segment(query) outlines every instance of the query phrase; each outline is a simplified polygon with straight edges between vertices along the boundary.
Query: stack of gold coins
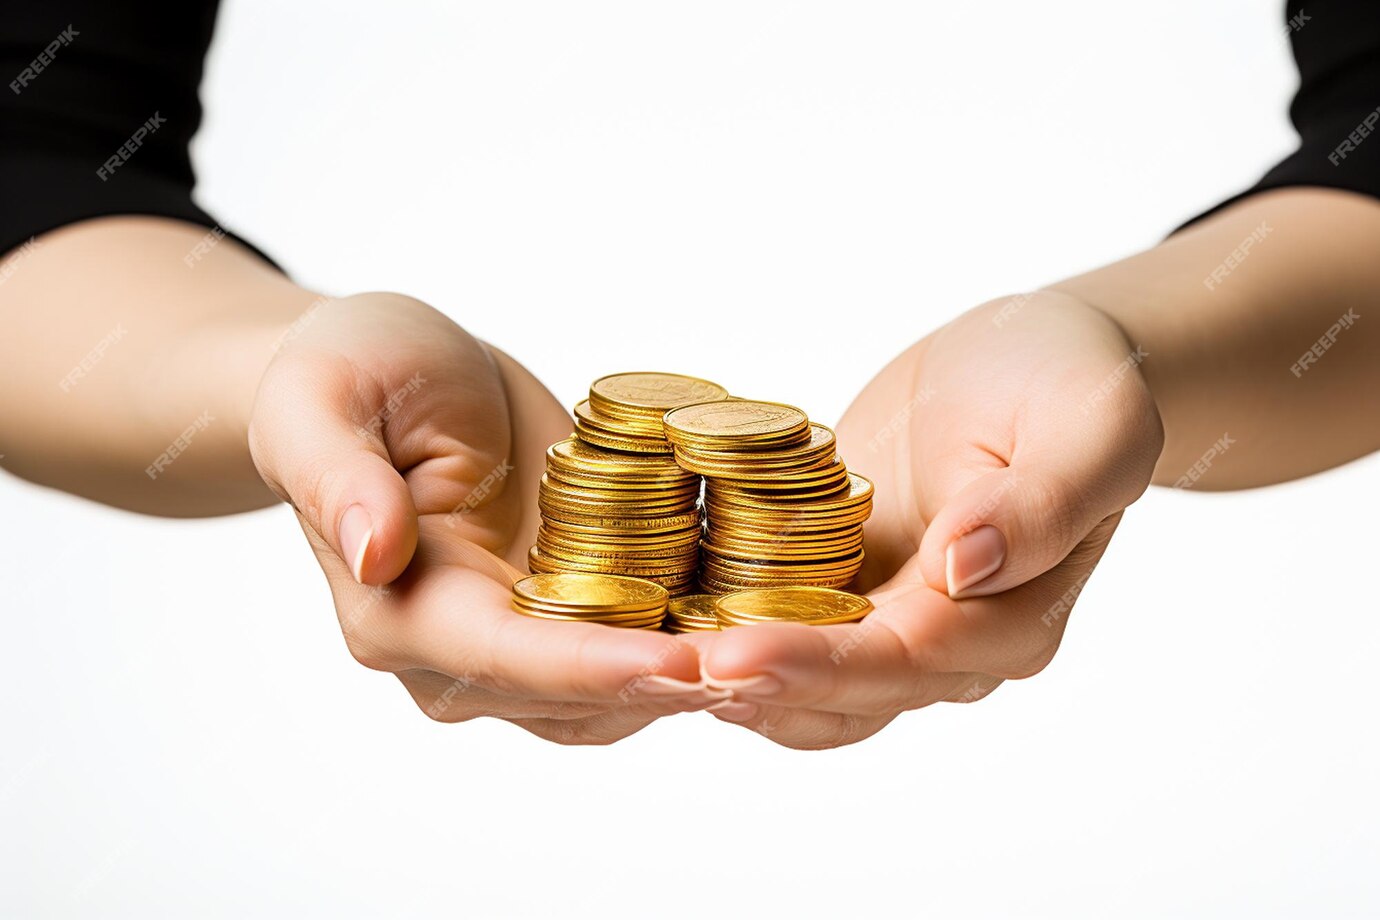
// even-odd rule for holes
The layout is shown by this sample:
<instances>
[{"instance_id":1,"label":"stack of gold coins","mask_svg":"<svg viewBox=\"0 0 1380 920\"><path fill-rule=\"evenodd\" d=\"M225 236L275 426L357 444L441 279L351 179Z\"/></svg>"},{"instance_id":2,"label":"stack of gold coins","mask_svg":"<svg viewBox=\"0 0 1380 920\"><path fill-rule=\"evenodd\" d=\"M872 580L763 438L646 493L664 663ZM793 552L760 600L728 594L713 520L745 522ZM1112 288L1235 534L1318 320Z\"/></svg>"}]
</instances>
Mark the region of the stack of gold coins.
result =
<instances>
[{"instance_id":1,"label":"stack of gold coins","mask_svg":"<svg viewBox=\"0 0 1380 920\"><path fill-rule=\"evenodd\" d=\"M576 435L550 447L538 497L541 520L536 545L529 551L529 568L534 573L585 572L633 576L653 580L677 596L695 590L702 528L699 506L700 476L677 465L660 423L666 411L687 403L727 399L726 389L708 381L673 374L629 373L600 378L591 386L589 399L576 406Z\"/></svg>"},{"instance_id":2,"label":"stack of gold coins","mask_svg":"<svg viewBox=\"0 0 1380 920\"><path fill-rule=\"evenodd\" d=\"M667 609L667 615L663 625L671 632L682 633L705 631L717 631L720 627L715 606L716 596L707 594L694 594L670 599Z\"/></svg>"},{"instance_id":3,"label":"stack of gold coins","mask_svg":"<svg viewBox=\"0 0 1380 920\"><path fill-rule=\"evenodd\" d=\"M756 625L767 623L796 622L811 625L833 625L851 622L861 619L874 609L868 598L833 589L807 586L744 590L721 595L716 598L715 611L721 627Z\"/></svg>"},{"instance_id":4,"label":"stack of gold coins","mask_svg":"<svg viewBox=\"0 0 1380 920\"><path fill-rule=\"evenodd\" d=\"M841 587L851 582L861 566L863 525L872 508L872 485L865 478L850 473L835 453L834 433L822 425L812 425L802 410L782 404L741 400L696 403L669 411L662 421L680 467L705 476L704 505L707 528L701 547L700 588L713 593L791 585Z\"/></svg>"},{"instance_id":5,"label":"stack of gold coins","mask_svg":"<svg viewBox=\"0 0 1380 920\"><path fill-rule=\"evenodd\" d=\"M537 574L519 580L513 585L512 606L518 613L547 620L586 622L629 628L655 629L660 626L665 615L669 594L663 587L647 580L629 577L583 573Z\"/></svg>"}]
</instances>

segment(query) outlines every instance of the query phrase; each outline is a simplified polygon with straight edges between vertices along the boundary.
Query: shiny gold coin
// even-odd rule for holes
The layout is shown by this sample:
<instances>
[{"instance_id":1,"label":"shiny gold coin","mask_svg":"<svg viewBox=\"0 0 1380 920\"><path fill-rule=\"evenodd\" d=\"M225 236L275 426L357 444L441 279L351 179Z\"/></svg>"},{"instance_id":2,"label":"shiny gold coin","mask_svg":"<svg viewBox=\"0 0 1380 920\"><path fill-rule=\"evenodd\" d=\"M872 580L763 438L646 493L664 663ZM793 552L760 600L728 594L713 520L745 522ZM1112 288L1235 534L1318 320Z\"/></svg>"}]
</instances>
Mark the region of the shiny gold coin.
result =
<instances>
[{"instance_id":1,"label":"shiny gold coin","mask_svg":"<svg viewBox=\"0 0 1380 920\"><path fill-rule=\"evenodd\" d=\"M526 615L544 619L575 622L594 622L631 628L641 628L651 624L660 625L666 615L664 609L659 608L653 611L640 613L634 616L620 614L610 615L585 611L563 611L521 604L514 599L512 606L513 611Z\"/></svg>"},{"instance_id":2,"label":"shiny gold coin","mask_svg":"<svg viewBox=\"0 0 1380 920\"><path fill-rule=\"evenodd\" d=\"M875 608L868 598L842 591L816 587L786 587L761 590L748 590L722 595L716 599L716 613L723 625L747 625L770 622L797 622L815 625L828 625L851 622L861 619Z\"/></svg>"},{"instance_id":3,"label":"shiny gold coin","mask_svg":"<svg viewBox=\"0 0 1380 920\"><path fill-rule=\"evenodd\" d=\"M676 462L685 469L707 476L753 479L774 477L782 472L812 469L830 464L835 458L835 436L832 430L822 425L810 423L810 440L796 447L749 451L711 450L681 445L675 447Z\"/></svg>"},{"instance_id":4,"label":"shiny gold coin","mask_svg":"<svg viewBox=\"0 0 1380 920\"><path fill-rule=\"evenodd\" d=\"M700 487L700 478L692 474L654 479L641 479L630 477L611 477L574 470L570 470L548 463L545 476L567 486L589 491L620 494L629 492L644 493L653 491L698 494Z\"/></svg>"},{"instance_id":5,"label":"shiny gold coin","mask_svg":"<svg viewBox=\"0 0 1380 920\"><path fill-rule=\"evenodd\" d=\"M692 480L693 475L680 467L671 456L656 454L632 454L607 450L589 444L573 436L551 445L547 452L548 465L564 471L575 472L588 476L598 476L637 481L666 482L673 485L676 480Z\"/></svg>"},{"instance_id":6,"label":"shiny gold coin","mask_svg":"<svg viewBox=\"0 0 1380 920\"><path fill-rule=\"evenodd\" d=\"M610 575L588 574L561 574L557 575L534 575L520 579L512 585L514 595L529 606L551 605L609 612L643 609L650 605L663 604L668 600L665 590L658 585L641 579Z\"/></svg>"},{"instance_id":7,"label":"shiny gold coin","mask_svg":"<svg viewBox=\"0 0 1380 920\"><path fill-rule=\"evenodd\" d=\"M738 493L725 494L707 490L705 497L706 507L722 506L731 513L736 509L740 509L779 514L802 513L816 515L841 514L870 504L873 496L873 484L864 477L848 472L848 489L835 497L797 501L777 501L754 494Z\"/></svg>"},{"instance_id":8,"label":"shiny gold coin","mask_svg":"<svg viewBox=\"0 0 1380 920\"><path fill-rule=\"evenodd\" d=\"M793 574L804 576L831 575L851 570L856 571L863 561L864 553L860 548L848 555L821 561L778 562L743 560L723 557L701 544L701 561L705 569L714 568L763 577L789 577Z\"/></svg>"},{"instance_id":9,"label":"shiny gold coin","mask_svg":"<svg viewBox=\"0 0 1380 920\"><path fill-rule=\"evenodd\" d=\"M703 379L676 374L656 372L628 372L598 378L590 387L589 401L593 409L603 414L634 419L644 419L658 425L666 411L688 404L725 400L729 392L720 385Z\"/></svg>"},{"instance_id":10,"label":"shiny gold coin","mask_svg":"<svg viewBox=\"0 0 1380 920\"><path fill-rule=\"evenodd\" d=\"M673 632L682 633L705 631L716 631L720 628L715 609L716 596L708 594L691 594L680 597L672 598L668 604L663 626Z\"/></svg>"},{"instance_id":11,"label":"shiny gold coin","mask_svg":"<svg viewBox=\"0 0 1380 920\"><path fill-rule=\"evenodd\" d=\"M583 487L551 478L550 474L543 474L540 484L539 497L548 499L555 503L578 506L588 504L611 507L620 511L629 508L650 508L674 506L693 506L699 497L699 490L682 488L677 490L649 489L614 491Z\"/></svg>"},{"instance_id":12,"label":"shiny gold coin","mask_svg":"<svg viewBox=\"0 0 1380 920\"><path fill-rule=\"evenodd\" d=\"M602 511L598 513L585 513L557 507L541 509L544 519L559 522L564 529L594 533L614 533L645 534L669 532L696 525L700 522L699 510L689 510L657 517L627 517Z\"/></svg>"},{"instance_id":13,"label":"shiny gold coin","mask_svg":"<svg viewBox=\"0 0 1380 920\"><path fill-rule=\"evenodd\" d=\"M664 437L649 433L644 434L618 426L617 420L590 411L588 399L573 407L576 420L575 431L576 437L596 446L612 450L646 454L672 454L672 447Z\"/></svg>"},{"instance_id":14,"label":"shiny gold coin","mask_svg":"<svg viewBox=\"0 0 1380 920\"><path fill-rule=\"evenodd\" d=\"M785 445L807 443L810 437L808 417L800 409L784 404L742 400L729 400L694 404L671 410L663 419L667 438L676 444L693 447L736 446L740 449L749 445Z\"/></svg>"}]
</instances>

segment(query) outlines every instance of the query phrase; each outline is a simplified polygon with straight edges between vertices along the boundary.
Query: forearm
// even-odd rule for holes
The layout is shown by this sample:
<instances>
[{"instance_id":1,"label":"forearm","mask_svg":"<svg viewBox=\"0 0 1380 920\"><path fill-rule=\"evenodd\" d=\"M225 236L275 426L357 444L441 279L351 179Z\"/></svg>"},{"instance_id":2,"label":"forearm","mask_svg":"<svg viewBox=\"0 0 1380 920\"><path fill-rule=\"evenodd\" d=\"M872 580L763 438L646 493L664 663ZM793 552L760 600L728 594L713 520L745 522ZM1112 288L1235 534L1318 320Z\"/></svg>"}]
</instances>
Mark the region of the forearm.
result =
<instances>
[{"instance_id":1,"label":"forearm","mask_svg":"<svg viewBox=\"0 0 1380 920\"><path fill-rule=\"evenodd\" d=\"M1165 448L1155 473L1155 483L1173 485L1224 437L1230 442L1211 459L1211 469L1194 483L1204 489L1243 488L1291 479L1334 466L1380 448L1380 317L1372 315L1380 295L1380 202L1345 192L1308 188L1263 193L1234 205L1148 251L1052 286L1110 315L1144 356L1139 366L1153 393L1165 426Z\"/></svg>"},{"instance_id":2,"label":"forearm","mask_svg":"<svg viewBox=\"0 0 1380 920\"><path fill-rule=\"evenodd\" d=\"M156 514L191 516L234 512L264 506L275 500L256 472L247 447L248 417L258 382L278 343L302 317L308 317L319 296L296 285L232 239L208 237L206 229L158 218L123 217L84 222L44 235L29 249L11 254L7 278L0 285L0 311L7 332L0 339L0 422L5 434L3 466L22 477L117 506Z\"/></svg>"}]
</instances>

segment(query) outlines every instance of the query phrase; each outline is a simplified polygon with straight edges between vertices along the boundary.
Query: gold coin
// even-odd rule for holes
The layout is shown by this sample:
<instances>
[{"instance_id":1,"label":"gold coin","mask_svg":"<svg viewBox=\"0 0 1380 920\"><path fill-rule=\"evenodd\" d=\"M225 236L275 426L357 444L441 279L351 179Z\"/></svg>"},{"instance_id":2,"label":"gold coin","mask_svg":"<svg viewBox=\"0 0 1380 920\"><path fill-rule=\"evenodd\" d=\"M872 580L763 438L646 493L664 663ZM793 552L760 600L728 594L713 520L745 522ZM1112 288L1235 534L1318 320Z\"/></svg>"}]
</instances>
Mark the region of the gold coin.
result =
<instances>
[{"instance_id":1,"label":"gold coin","mask_svg":"<svg viewBox=\"0 0 1380 920\"><path fill-rule=\"evenodd\" d=\"M810 423L810 439L801 446L751 451L705 449L699 446L675 445L675 461L685 469L707 476L717 476L725 478L775 478L778 474L790 471L805 471L829 465L835 460L835 436L831 429L815 423Z\"/></svg>"},{"instance_id":2,"label":"gold coin","mask_svg":"<svg viewBox=\"0 0 1380 920\"><path fill-rule=\"evenodd\" d=\"M617 420L591 411L588 400L584 400L573 408L576 419L575 436L598 447L635 453L660 454L671 454L672 447L662 434L629 430L626 425L620 426Z\"/></svg>"},{"instance_id":3,"label":"gold coin","mask_svg":"<svg viewBox=\"0 0 1380 920\"><path fill-rule=\"evenodd\" d=\"M870 505L873 495L872 482L850 471L847 475L848 488L837 496L799 501L776 501L753 494L741 493L724 494L706 488L705 504L708 509L716 505L723 507L732 514L736 505L738 509L781 514L802 513L824 515L845 513Z\"/></svg>"},{"instance_id":4,"label":"gold coin","mask_svg":"<svg viewBox=\"0 0 1380 920\"><path fill-rule=\"evenodd\" d=\"M670 456L651 454L632 454L607 450L589 444L574 437L570 437L551 445L547 452L548 464L562 470L580 473L584 475L657 482L694 479L693 475L684 470Z\"/></svg>"},{"instance_id":5,"label":"gold coin","mask_svg":"<svg viewBox=\"0 0 1380 920\"><path fill-rule=\"evenodd\" d=\"M706 380L683 375L657 372L628 372L600 377L591 385L589 401L594 409L605 414L625 414L634 417L648 417L657 423L666 411L688 404L724 400L730 395L724 387Z\"/></svg>"},{"instance_id":6,"label":"gold coin","mask_svg":"<svg viewBox=\"0 0 1380 920\"><path fill-rule=\"evenodd\" d=\"M716 612L723 624L736 625L771 622L800 622L815 625L825 625L850 622L863 618L875 608L868 598L847 592L818 587L798 586L740 591L720 596L716 600Z\"/></svg>"},{"instance_id":7,"label":"gold coin","mask_svg":"<svg viewBox=\"0 0 1380 920\"><path fill-rule=\"evenodd\" d=\"M779 444L800 443L810 438L808 417L800 409L784 404L742 400L728 400L693 404L674 409L667 413L663 420L667 437L678 444Z\"/></svg>"},{"instance_id":8,"label":"gold coin","mask_svg":"<svg viewBox=\"0 0 1380 920\"><path fill-rule=\"evenodd\" d=\"M668 605L668 613L679 618L690 619L714 620L716 618L715 607L716 597L709 595L691 595L671 601Z\"/></svg>"},{"instance_id":9,"label":"gold coin","mask_svg":"<svg viewBox=\"0 0 1380 920\"><path fill-rule=\"evenodd\" d=\"M689 510L657 517L630 517L609 513L602 510L598 513L583 513L566 509L553 507L541 509L543 516L549 520L560 522L563 528L578 532L647 534L669 532L700 524L699 510Z\"/></svg>"},{"instance_id":10,"label":"gold coin","mask_svg":"<svg viewBox=\"0 0 1380 920\"><path fill-rule=\"evenodd\" d=\"M530 605L552 604L560 606L614 612L641 608L664 602L668 599L665 590L656 584L642 579L602 574L558 574L554 575L533 575L518 580L513 586L514 595Z\"/></svg>"}]
</instances>

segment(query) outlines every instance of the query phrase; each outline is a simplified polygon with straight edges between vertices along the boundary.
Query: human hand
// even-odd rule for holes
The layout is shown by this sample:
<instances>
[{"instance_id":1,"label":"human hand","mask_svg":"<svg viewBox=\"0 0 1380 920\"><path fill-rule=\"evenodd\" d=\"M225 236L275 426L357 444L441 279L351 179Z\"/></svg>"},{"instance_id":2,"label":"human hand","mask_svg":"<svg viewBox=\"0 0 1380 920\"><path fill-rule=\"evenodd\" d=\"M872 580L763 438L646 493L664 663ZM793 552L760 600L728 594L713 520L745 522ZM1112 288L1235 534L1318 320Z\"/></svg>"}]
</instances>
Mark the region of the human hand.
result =
<instances>
[{"instance_id":1,"label":"human hand","mask_svg":"<svg viewBox=\"0 0 1380 920\"><path fill-rule=\"evenodd\" d=\"M256 467L275 494L292 504L330 584L348 650L366 667L396 673L419 707L434 719L450 723L486 715L502 718L550 740L566 743L607 743L629 735L663 715L700 708L723 697L702 688L695 649L671 635L577 623L557 623L516 615L509 606L512 582L520 575L537 526L535 499L547 445L569 434L572 421L544 387L507 355L483 344L438 312L414 299L392 294L368 294L335 300L303 317L286 335L261 381L251 416L250 443Z\"/></svg>"},{"instance_id":2,"label":"human hand","mask_svg":"<svg viewBox=\"0 0 1380 920\"><path fill-rule=\"evenodd\" d=\"M1043 293L988 303L960 317L906 351L868 384L837 427L840 456L876 484L874 514L866 526L866 560L855 589L869 592L877 609L858 624L824 627L777 624L731 629L698 641L710 685L733 690L733 701L714 707L716 717L745 725L784 745L802 748L834 747L868 738L904 711L939 701L970 702L988 695L1002 680L1029 677L1048 665L1059 645L1070 608L1111 537L1123 510L1146 489L1164 440L1158 412L1137 367L1144 356L1105 315L1063 294Z\"/></svg>"}]
</instances>

